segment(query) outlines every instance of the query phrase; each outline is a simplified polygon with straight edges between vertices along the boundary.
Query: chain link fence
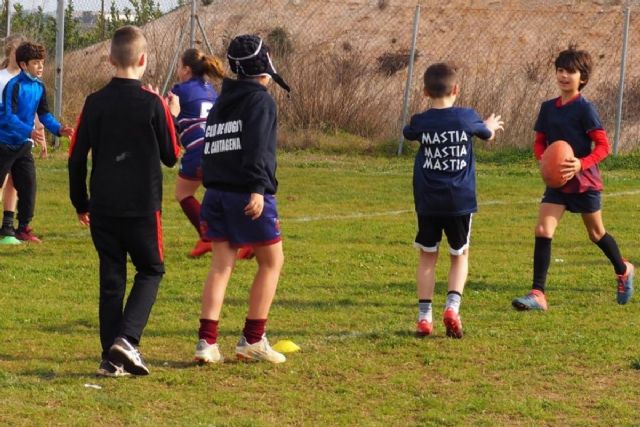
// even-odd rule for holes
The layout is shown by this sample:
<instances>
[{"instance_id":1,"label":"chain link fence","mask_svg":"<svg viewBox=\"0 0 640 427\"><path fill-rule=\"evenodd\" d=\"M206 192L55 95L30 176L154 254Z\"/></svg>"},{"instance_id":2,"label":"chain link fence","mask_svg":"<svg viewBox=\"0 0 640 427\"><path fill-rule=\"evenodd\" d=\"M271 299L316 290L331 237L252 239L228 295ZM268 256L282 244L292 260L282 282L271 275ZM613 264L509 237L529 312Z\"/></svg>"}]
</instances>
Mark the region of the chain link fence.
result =
<instances>
[{"instance_id":1,"label":"chain link fence","mask_svg":"<svg viewBox=\"0 0 640 427\"><path fill-rule=\"evenodd\" d=\"M614 136L623 43L624 7L617 2L489 1L469 1L335 0L208 0L196 3L196 20L192 19L192 4L185 1L121 0L118 4L103 0L66 0L65 5L65 33L63 117L69 123L78 115L85 96L105 84L114 70L108 61L109 39L114 29L128 22L143 26L149 40L150 60L144 81L162 87L172 81L172 64L177 55L192 43L223 58L229 40L240 33L256 33L264 37L272 48L275 66L294 90L290 96L279 90L273 91L279 105L285 143L292 146L305 146L298 138L286 138L288 130L345 131L378 141L399 139L404 92L407 79L415 11L420 6L413 81L408 91L410 115L428 106L422 94L422 74L429 64L445 60L457 63L461 70L461 93L458 104L475 107L483 116L495 112L504 116L506 127L496 144L523 147L532 145L534 123L541 101L558 95L552 62L559 51L574 43L592 53L596 68L583 94L596 104L609 135ZM640 137L640 64L640 16L635 16L637 5L631 2L628 59L621 124L620 152L637 148ZM34 11L16 3L12 7L12 29L46 44L54 55L56 19L50 8ZM53 56L49 61L46 83L53 85ZM5 5L2 26L6 21L6 0Z\"/></svg>"}]
</instances>

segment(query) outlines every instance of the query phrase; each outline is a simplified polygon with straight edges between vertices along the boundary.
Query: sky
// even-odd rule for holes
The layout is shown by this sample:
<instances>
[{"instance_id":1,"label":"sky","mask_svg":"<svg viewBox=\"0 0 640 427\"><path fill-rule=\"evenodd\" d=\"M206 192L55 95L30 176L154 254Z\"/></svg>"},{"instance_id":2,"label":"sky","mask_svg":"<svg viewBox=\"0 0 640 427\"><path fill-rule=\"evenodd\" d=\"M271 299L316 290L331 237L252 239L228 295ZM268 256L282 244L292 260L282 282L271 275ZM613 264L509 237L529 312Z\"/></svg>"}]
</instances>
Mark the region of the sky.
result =
<instances>
[{"instance_id":1,"label":"sky","mask_svg":"<svg viewBox=\"0 0 640 427\"><path fill-rule=\"evenodd\" d=\"M11 0L12 3L20 3L28 10L37 8L38 6L42 6L45 12L54 12L57 8L57 0ZM91 10L96 11L100 9L101 5L101 0L73 0L74 8L77 11ZM177 1L175 0L159 0L161 8L164 11L171 9L176 5ZM121 8L130 4L127 0L115 0L115 4L120 8ZM105 0L105 9L109 8L112 0ZM69 0L65 0L65 7L68 1Z\"/></svg>"}]
</instances>

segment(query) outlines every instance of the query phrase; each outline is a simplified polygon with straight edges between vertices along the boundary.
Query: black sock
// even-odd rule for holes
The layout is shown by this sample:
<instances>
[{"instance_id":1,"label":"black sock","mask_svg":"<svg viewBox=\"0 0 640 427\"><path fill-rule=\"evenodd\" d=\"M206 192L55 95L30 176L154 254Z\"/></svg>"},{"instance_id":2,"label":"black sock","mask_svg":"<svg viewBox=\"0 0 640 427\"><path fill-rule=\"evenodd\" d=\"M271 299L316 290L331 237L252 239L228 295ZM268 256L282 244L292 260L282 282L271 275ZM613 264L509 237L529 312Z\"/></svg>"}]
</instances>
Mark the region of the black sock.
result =
<instances>
[{"instance_id":1,"label":"black sock","mask_svg":"<svg viewBox=\"0 0 640 427\"><path fill-rule=\"evenodd\" d=\"M460 296L462 296L462 294L460 292L456 291L455 291L451 290L453 291L449 291L448 290L447 295L452 294L456 294Z\"/></svg>"},{"instance_id":2,"label":"black sock","mask_svg":"<svg viewBox=\"0 0 640 427\"><path fill-rule=\"evenodd\" d=\"M13 227L14 217L14 212L12 211L8 211L4 210L3 213L2 227Z\"/></svg>"},{"instance_id":3,"label":"black sock","mask_svg":"<svg viewBox=\"0 0 640 427\"><path fill-rule=\"evenodd\" d=\"M626 271L626 266L622 257L618 246L614 238L610 234L606 233L596 244L603 252L608 258L614 267L615 273L622 276Z\"/></svg>"},{"instance_id":4,"label":"black sock","mask_svg":"<svg viewBox=\"0 0 640 427\"><path fill-rule=\"evenodd\" d=\"M545 290L546 278L550 263L551 253L551 245L552 239L543 237L536 237L535 240L534 252L533 283L532 288L544 292Z\"/></svg>"}]
</instances>

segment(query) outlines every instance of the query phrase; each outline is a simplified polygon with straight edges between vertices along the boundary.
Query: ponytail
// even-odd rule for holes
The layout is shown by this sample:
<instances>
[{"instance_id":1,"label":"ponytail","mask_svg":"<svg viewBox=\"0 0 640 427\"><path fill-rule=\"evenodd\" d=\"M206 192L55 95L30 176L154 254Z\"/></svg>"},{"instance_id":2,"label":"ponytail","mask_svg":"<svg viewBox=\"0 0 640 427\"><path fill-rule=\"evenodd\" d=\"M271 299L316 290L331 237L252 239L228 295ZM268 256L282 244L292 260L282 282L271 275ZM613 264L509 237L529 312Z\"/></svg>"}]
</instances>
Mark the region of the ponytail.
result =
<instances>
[{"instance_id":1,"label":"ponytail","mask_svg":"<svg viewBox=\"0 0 640 427\"><path fill-rule=\"evenodd\" d=\"M194 76L202 77L206 75L210 79L222 79L225 75L224 67L222 61L215 56L205 54L197 48L190 48L184 52L181 58L182 64L190 68Z\"/></svg>"}]
</instances>

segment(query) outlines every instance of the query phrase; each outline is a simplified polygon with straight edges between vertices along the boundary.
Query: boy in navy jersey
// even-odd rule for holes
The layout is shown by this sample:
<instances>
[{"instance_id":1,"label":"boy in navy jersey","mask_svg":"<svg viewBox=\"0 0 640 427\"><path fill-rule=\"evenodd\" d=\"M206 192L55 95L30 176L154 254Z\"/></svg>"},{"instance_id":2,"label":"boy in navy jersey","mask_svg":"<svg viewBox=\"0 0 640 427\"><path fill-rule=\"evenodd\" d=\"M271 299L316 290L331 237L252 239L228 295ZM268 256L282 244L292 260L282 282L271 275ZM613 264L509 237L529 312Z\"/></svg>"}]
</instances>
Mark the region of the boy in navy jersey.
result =
<instances>
[{"instance_id":1,"label":"boy in navy jersey","mask_svg":"<svg viewBox=\"0 0 640 427\"><path fill-rule=\"evenodd\" d=\"M614 238L606 232L602 221L601 200L602 182L597 164L608 156L610 150L607 136L594 106L580 92L588 82L593 64L589 53L571 46L559 54L555 61L556 79L560 92L560 96L542 103L534 129L536 133L534 148L535 157L539 160L547 146L559 140L564 140L571 145L575 157L564 161L562 171L568 182L559 189L546 188L540 205L538 220L535 230L533 281L531 293L513 300L512 305L518 310L548 310L545 292L546 278L551 256L551 242L556 228L565 210L581 214L590 239L601 249L613 265L617 283L617 303L626 304L633 294L634 266L623 259Z\"/></svg>"},{"instance_id":2,"label":"boy in navy jersey","mask_svg":"<svg viewBox=\"0 0 640 427\"><path fill-rule=\"evenodd\" d=\"M437 63L428 67L424 75L424 95L432 99L431 108L422 113L413 116L403 132L406 139L419 141L421 145L415 159L413 181L415 207L418 219L418 230L414 245L420 252L416 276L419 311L416 333L419 337L429 335L433 332L432 301L435 284L435 270L439 246L443 231L447 237L451 259L449 274L447 299L443 316L447 337L462 338L463 332L459 311L461 299L468 272L468 253L472 214L477 211L475 158L473 152L472 138L476 136L486 140L493 139L497 130L502 128L503 122L493 114L484 121L473 109L453 107L460 88L456 81L457 67L447 63Z\"/></svg>"},{"instance_id":3,"label":"boy in navy jersey","mask_svg":"<svg viewBox=\"0 0 640 427\"><path fill-rule=\"evenodd\" d=\"M199 335L194 358L201 363L220 363L223 359L217 343L218 325L226 288L235 265L238 248L253 247L258 266L250 291L248 311L242 335L235 349L237 358L275 363L286 362L286 357L271 348L265 334L267 318L276 289L284 259L275 195L278 183L276 177L276 149L277 115L276 105L266 87L272 79L287 91L289 87L275 71L266 46L258 36L244 35L232 39L227 52L230 68L239 78L223 80L221 93L206 122L204 153L202 161L204 183L206 190L201 210L202 226L213 247L213 255L210 270L203 288Z\"/></svg>"},{"instance_id":4,"label":"boy in navy jersey","mask_svg":"<svg viewBox=\"0 0 640 427\"><path fill-rule=\"evenodd\" d=\"M170 101L171 109L158 94L142 86L141 79L147 64L147 41L141 30L133 26L124 26L115 32L111 42L110 61L116 68L115 76L106 86L87 97L78 122L77 132L70 146L68 163L71 200L81 224L90 226L91 236L100 260L99 320L102 360L97 371L98 375L114 377L129 374L146 375L150 372L137 348L153 306L164 271L161 218L162 184L161 162L167 166L174 166L180 151L172 116L179 113L179 100L174 96ZM137 270L127 301L123 305L126 289L128 255ZM87 162L89 151L92 156L92 168L90 178L90 198L87 192Z\"/></svg>"}]
</instances>

